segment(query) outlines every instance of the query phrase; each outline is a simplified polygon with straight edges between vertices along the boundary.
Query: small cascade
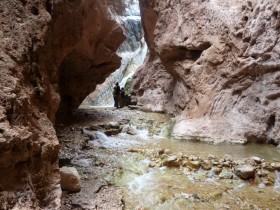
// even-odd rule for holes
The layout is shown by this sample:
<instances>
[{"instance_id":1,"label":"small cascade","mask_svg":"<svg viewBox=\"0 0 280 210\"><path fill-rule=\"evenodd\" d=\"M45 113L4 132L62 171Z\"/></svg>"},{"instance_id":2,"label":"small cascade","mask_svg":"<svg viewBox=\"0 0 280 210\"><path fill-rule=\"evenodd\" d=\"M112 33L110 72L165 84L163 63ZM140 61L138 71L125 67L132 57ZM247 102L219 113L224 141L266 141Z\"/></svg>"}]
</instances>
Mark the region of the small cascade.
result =
<instances>
[{"instance_id":1,"label":"small cascade","mask_svg":"<svg viewBox=\"0 0 280 210\"><path fill-rule=\"evenodd\" d=\"M275 171L276 175L275 184L274 183L274 188L276 192L280 193L280 171L276 170L278 171Z\"/></svg>"},{"instance_id":2,"label":"small cascade","mask_svg":"<svg viewBox=\"0 0 280 210\"><path fill-rule=\"evenodd\" d=\"M129 183L128 184L128 188L132 193L137 194L143 193L144 190L151 187L151 186L153 182L153 173L155 172L149 172L137 177L136 177Z\"/></svg>"},{"instance_id":3,"label":"small cascade","mask_svg":"<svg viewBox=\"0 0 280 210\"><path fill-rule=\"evenodd\" d=\"M114 103L112 94L115 83L119 81L120 87L125 87L127 82L131 79L138 68L143 64L147 54L148 48L144 38L144 32L142 28L139 4L140 3L136 0L131 1L124 1L126 6L125 11L120 14L116 14L113 8L108 9L110 14L119 24L123 26L124 32L127 38L125 42L121 45L117 52L118 56L122 58L120 68L118 69L108 77L106 79L104 83L97 86L94 92L89 95L83 102L80 107L84 107L87 108L91 106L113 106ZM126 87L126 94L128 94L130 90Z\"/></svg>"}]
</instances>

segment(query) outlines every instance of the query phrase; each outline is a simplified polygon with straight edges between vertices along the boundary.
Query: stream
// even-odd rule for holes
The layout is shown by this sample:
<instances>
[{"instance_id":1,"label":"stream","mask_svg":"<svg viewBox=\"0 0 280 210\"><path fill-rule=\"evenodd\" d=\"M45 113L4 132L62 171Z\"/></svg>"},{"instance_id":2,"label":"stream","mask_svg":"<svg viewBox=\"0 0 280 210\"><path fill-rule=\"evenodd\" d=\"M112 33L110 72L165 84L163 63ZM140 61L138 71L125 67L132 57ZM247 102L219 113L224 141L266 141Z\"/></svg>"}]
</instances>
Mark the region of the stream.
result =
<instances>
[{"instance_id":1,"label":"stream","mask_svg":"<svg viewBox=\"0 0 280 210\"><path fill-rule=\"evenodd\" d=\"M74 194L68 194L64 191L63 204L63 209L129 209L133 210L156 209L164 210L179 209L280 209L280 173L278 168L279 164L280 150L271 145L249 144L245 145L225 144L216 145L194 141L175 140L169 137L173 122L168 116L162 114L142 112L138 110L106 108L97 108L79 111L76 116L75 121L64 123L60 131L61 150L60 159L69 161L68 165L76 167L81 175L82 189L80 193ZM255 167L256 173L253 178L243 180L234 174L234 167L243 164L250 164ZM84 150L80 146L86 137L79 134L82 128L95 133L95 139L89 142L90 147Z\"/></svg>"}]
</instances>

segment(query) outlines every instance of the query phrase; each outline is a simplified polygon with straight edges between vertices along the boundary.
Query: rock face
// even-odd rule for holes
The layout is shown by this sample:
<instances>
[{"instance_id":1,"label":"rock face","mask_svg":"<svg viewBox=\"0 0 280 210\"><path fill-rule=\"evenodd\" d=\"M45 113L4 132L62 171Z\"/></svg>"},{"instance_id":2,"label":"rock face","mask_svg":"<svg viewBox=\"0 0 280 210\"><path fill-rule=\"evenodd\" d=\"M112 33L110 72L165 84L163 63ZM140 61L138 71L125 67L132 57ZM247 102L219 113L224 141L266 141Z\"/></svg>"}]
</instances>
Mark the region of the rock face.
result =
<instances>
[{"instance_id":1,"label":"rock face","mask_svg":"<svg viewBox=\"0 0 280 210\"><path fill-rule=\"evenodd\" d=\"M223 0L175 1L143 0L140 4L143 24L145 35L150 51L150 56L144 67L139 71L134 83L135 101L145 109L156 111L165 111L176 115L176 122L173 132L174 137L187 139L194 138L216 142L225 141L245 143L253 141L280 144L280 120L279 116L280 94L279 90L280 78L279 67L280 45L278 40L280 36L279 30L280 26L280 0L237 1L231 2Z\"/></svg>"},{"instance_id":2,"label":"rock face","mask_svg":"<svg viewBox=\"0 0 280 210\"><path fill-rule=\"evenodd\" d=\"M119 67L120 59L115 53L124 39L122 28L111 17L108 11L109 6L105 0L66 1L58 0L54 1L8 0L1 0L0 5L0 18L1 22L0 41L0 170L0 209L19 209L23 208L30 209L59 209L61 192L59 182L60 178L57 160L59 145L53 125L58 108L62 111L78 107L84 98L95 88L96 84L104 81L107 75Z\"/></svg>"},{"instance_id":3,"label":"rock face","mask_svg":"<svg viewBox=\"0 0 280 210\"><path fill-rule=\"evenodd\" d=\"M141 20L139 8L139 4L137 0L123 0L122 6L115 2L117 9L114 18L119 24L123 26L124 31L126 39L120 47L117 53L122 59L120 68L110 75L103 84L97 86L94 92L89 95L83 102L80 107L97 106L106 106L114 104L112 92L113 92L114 83L119 82L122 88L126 85L127 80L131 78L137 68L142 65L146 56L147 51L147 47L146 43L144 39L144 35L141 23ZM127 94L130 92L126 89ZM125 8L122 10L119 8Z\"/></svg>"}]
</instances>

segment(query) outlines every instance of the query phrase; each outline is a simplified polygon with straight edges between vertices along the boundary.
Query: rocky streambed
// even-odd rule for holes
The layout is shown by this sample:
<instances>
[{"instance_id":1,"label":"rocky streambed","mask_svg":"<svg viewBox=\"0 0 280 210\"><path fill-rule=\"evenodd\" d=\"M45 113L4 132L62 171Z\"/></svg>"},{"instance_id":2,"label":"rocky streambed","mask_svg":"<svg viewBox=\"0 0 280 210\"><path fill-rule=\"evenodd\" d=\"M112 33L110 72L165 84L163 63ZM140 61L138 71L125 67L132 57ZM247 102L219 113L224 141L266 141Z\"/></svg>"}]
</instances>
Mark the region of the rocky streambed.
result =
<instances>
[{"instance_id":1,"label":"rocky streambed","mask_svg":"<svg viewBox=\"0 0 280 210\"><path fill-rule=\"evenodd\" d=\"M170 117L162 114L142 112L138 110L106 108L95 108L91 109L82 109L76 112L69 122L66 118L63 122L57 122L57 129L61 147L60 158L60 167L75 167L80 175L80 192L71 193L68 189L63 191L63 209L206 209L279 209L280 191L280 164L279 160L280 152L276 147L269 145L214 145L203 143L178 140L170 138L170 131L172 127L173 121Z\"/></svg>"}]
</instances>

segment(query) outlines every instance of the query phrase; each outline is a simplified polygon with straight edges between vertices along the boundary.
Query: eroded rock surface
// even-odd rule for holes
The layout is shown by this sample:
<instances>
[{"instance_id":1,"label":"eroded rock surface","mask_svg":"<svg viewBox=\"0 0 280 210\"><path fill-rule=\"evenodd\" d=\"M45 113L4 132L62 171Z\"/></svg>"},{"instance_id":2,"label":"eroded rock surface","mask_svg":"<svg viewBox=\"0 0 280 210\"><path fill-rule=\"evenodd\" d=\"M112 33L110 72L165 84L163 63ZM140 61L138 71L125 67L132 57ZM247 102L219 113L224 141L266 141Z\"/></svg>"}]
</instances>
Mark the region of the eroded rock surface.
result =
<instances>
[{"instance_id":1,"label":"eroded rock surface","mask_svg":"<svg viewBox=\"0 0 280 210\"><path fill-rule=\"evenodd\" d=\"M130 80L135 71L139 66L143 64L145 58L147 53L147 47L146 43L144 39L144 33L142 28L139 8L139 4L137 0L123 0L122 5L120 1L112 3L118 8L115 11L114 19L123 27L126 39L120 47L117 52L117 53L122 59L120 68L113 73L109 76L107 78L103 84L97 86L94 92L89 95L83 102L80 107L99 106L106 106L114 104L113 95L113 89L116 82L119 82L121 87L126 87L126 94L130 94L129 82L127 83L128 80Z\"/></svg>"},{"instance_id":2,"label":"eroded rock surface","mask_svg":"<svg viewBox=\"0 0 280 210\"><path fill-rule=\"evenodd\" d=\"M144 67L139 71L134 83L135 99L144 109L174 113L176 117L176 124L173 131L173 135L179 138L196 138L216 142L225 141L245 143L253 141L280 144L280 131L279 108L280 102L279 95L279 53L280 1L268 0L246 1L237 1L231 2L222 0L174 1L144 0L140 4L145 35L150 51L150 58Z\"/></svg>"},{"instance_id":3,"label":"eroded rock surface","mask_svg":"<svg viewBox=\"0 0 280 210\"><path fill-rule=\"evenodd\" d=\"M53 125L58 107L63 111L78 107L81 102L95 87L97 83L104 81L107 75L120 66L120 59L115 53L124 39L122 28L111 17L108 11L107 1L61 1L2 0L0 4L0 88L0 209L20 208L33 209L56 209L60 208L61 189L59 183L60 178L57 160L59 145Z\"/></svg>"}]
</instances>

